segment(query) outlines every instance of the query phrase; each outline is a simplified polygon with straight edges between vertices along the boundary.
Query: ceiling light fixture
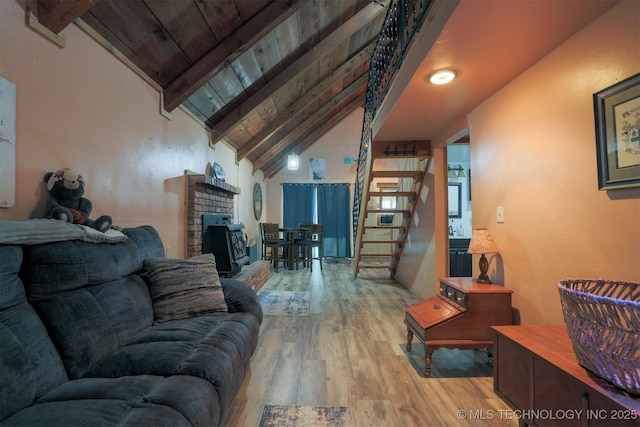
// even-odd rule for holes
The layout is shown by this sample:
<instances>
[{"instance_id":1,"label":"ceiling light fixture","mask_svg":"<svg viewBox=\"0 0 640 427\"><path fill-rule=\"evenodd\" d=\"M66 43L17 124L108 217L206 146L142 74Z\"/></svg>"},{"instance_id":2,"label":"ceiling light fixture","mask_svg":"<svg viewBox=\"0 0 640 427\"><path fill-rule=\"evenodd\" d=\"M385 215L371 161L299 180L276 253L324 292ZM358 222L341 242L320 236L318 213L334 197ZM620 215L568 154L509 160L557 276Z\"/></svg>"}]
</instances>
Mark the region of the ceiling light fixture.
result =
<instances>
[{"instance_id":1,"label":"ceiling light fixture","mask_svg":"<svg viewBox=\"0 0 640 427\"><path fill-rule=\"evenodd\" d=\"M288 157L287 166L288 170L298 170L299 168L299 158L297 154L293 153L292 153L288 155Z\"/></svg>"},{"instance_id":2,"label":"ceiling light fixture","mask_svg":"<svg viewBox=\"0 0 640 427\"><path fill-rule=\"evenodd\" d=\"M438 85L446 84L450 82L456 78L458 74L457 70L451 69L440 69L428 75L428 81L433 84Z\"/></svg>"}]
</instances>

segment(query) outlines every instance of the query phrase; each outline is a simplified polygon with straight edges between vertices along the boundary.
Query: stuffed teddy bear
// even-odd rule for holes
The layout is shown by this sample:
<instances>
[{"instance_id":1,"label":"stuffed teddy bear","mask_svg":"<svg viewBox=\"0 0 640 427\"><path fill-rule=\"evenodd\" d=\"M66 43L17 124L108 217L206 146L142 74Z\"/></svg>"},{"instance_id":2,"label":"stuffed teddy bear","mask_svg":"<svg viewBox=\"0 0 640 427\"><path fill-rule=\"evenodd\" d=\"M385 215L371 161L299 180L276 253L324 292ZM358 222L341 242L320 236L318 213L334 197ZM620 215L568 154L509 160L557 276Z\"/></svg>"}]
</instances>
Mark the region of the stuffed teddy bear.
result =
<instances>
[{"instance_id":1,"label":"stuffed teddy bear","mask_svg":"<svg viewBox=\"0 0 640 427\"><path fill-rule=\"evenodd\" d=\"M47 201L46 217L62 220L68 222L87 226L102 232L108 231L112 224L112 219L109 215L104 215L94 220L89 218L92 209L92 205L91 201L83 197L85 184L82 176L69 168L65 168L54 172L47 172L44 176L44 180L50 197Z\"/></svg>"}]
</instances>

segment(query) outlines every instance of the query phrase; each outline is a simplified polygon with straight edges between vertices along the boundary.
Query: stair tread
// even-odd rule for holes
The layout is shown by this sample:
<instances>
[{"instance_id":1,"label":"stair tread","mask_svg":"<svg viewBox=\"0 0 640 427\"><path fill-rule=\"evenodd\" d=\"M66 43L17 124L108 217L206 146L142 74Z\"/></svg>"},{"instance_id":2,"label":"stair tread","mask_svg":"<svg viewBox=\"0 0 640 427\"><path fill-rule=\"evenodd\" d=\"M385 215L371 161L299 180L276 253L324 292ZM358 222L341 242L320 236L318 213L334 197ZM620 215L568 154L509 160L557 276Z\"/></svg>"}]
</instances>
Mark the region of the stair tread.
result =
<instances>
[{"instance_id":1,"label":"stair tread","mask_svg":"<svg viewBox=\"0 0 640 427\"><path fill-rule=\"evenodd\" d=\"M397 254L391 253L369 253L365 254L360 254L360 258L378 258L385 257L383 258L393 257L397 257Z\"/></svg>"},{"instance_id":2,"label":"stair tread","mask_svg":"<svg viewBox=\"0 0 640 427\"><path fill-rule=\"evenodd\" d=\"M366 209L366 212L379 213L409 213L412 211L405 209Z\"/></svg>"},{"instance_id":3,"label":"stair tread","mask_svg":"<svg viewBox=\"0 0 640 427\"><path fill-rule=\"evenodd\" d=\"M423 171L417 170L382 170L380 171L372 171L370 176L377 177L396 177L401 178L414 177L418 177L423 175Z\"/></svg>"},{"instance_id":4,"label":"stair tread","mask_svg":"<svg viewBox=\"0 0 640 427\"><path fill-rule=\"evenodd\" d=\"M369 196L382 197L396 197L415 196L416 194L415 192L409 191L387 191L383 192L377 191L370 191L372 192L368 192Z\"/></svg>"},{"instance_id":5,"label":"stair tread","mask_svg":"<svg viewBox=\"0 0 640 427\"><path fill-rule=\"evenodd\" d=\"M358 268L384 268L388 269L391 268L391 264L365 264L359 263L358 266Z\"/></svg>"}]
</instances>

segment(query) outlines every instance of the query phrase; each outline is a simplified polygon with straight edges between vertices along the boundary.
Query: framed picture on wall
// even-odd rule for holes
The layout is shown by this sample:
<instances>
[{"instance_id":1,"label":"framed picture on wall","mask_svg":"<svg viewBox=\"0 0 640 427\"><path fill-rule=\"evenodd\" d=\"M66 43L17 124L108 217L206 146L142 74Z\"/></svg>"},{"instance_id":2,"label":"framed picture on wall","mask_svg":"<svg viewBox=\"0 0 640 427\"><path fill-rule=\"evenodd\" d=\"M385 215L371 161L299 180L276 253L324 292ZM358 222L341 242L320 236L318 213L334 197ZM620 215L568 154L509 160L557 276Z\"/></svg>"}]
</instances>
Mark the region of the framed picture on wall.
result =
<instances>
[{"instance_id":1,"label":"framed picture on wall","mask_svg":"<svg viewBox=\"0 0 640 427\"><path fill-rule=\"evenodd\" d=\"M309 174L310 174L309 178L312 180L324 180L326 177L326 160L322 158L311 158L309 162Z\"/></svg>"},{"instance_id":2,"label":"framed picture on wall","mask_svg":"<svg viewBox=\"0 0 640 427\"><path fill-rule=\"evenodd\" d=\"M596 140L598 171L598 184L600 190L606 190L640 186L640 73L598 92L593 95L595 115Z\"/></svg>"},{"instance_id":3,"label":"framed picture on wall","mask_svg":"<svg viewBox=\"0 0 640 427\"><path fill-rule=\"evenodd\" d=\"M460 182L448 182L448 208L449 218L461 218L461 201L462 203L461 190L462 186Z\"/></svg>"}]
</instances>

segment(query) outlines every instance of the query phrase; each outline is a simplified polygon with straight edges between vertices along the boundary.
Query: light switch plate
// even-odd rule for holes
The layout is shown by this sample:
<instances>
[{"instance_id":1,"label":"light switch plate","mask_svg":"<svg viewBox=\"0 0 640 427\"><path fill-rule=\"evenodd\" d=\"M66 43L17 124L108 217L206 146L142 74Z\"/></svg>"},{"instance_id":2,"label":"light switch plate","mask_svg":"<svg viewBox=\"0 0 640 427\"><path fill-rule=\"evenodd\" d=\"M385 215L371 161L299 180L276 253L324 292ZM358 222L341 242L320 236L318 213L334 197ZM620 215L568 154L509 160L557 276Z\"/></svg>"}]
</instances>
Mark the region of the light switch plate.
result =
<instances>
[{"instance_id":1,"label":"light switch plate","mask_svg":"<svg viewBox=\"0 0 640 427\"><path fill-rule=\"evenodd\" d=\"M498 206L497 209L497 222L500 223L504 223L504 210L503 206Z\"/></svg>"}]
</instances>

